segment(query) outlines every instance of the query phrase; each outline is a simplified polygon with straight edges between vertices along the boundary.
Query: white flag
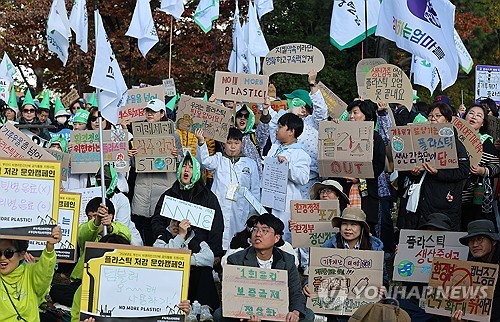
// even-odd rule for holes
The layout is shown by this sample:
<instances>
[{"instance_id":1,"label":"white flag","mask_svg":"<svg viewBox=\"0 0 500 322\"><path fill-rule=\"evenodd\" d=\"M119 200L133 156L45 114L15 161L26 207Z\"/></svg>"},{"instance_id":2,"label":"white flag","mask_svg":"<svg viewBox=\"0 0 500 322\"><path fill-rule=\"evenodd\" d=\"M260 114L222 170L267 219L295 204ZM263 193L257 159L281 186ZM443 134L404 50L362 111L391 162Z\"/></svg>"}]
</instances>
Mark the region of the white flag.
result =
<instances>
[{"instance_id":1,"label":"white flag","mask_svg":"<svg viewBox=\"0 0 500 322\"><path fill-rule=\"evenodd\" d=\"M160 7L160 9L168 14L170 14L177 20L179 20L184 11L184 4L183 0L162 0Z\"/></svg>"},{"instance_id":2,"label":"white flag","mask_svg":"<svg viewBox=\"0 0 500 322\"><path fill-rule=\"evenodd\" d=\"M254 6L251 1L249 1L248 18L248 28L249 36L247 44L250 52L253 56L258 57L265 57L269 53L269 49L260 26L257 16L256 8Z\"/></svg>"},{"instance_id":3,"label":"white flag","mask_svg":"<svg viewBox=\"0 0 500 322\"><path fill-rule=\"evenodd\" d=\"M380 12L376 35L381 36L396 42L397 46L432 63L437 69L440 77L443 90L455 83L458 72L458 60L456 47L454 41L454 22L455 6L447 0L384 0Z\"/></svg>"},{"instance_id":4,"label":"white flag","mask_svg":"<svg viewBox=\"0 0 500 322\"><path fill-rule=\"evenodd\" d=\"M211 30L212 26L212 21L218 19L219 15L219 0L200 0L200 1L194 14L194 20L196 24L198 24L201 29L206 33Z\"/></svg>"},{"instance_id":5,"label":"white flag","mask_svg":"<svg viewBox=\"0 0 500 322\"><path fill-rule=\"evenodd\" d=\"M260 20L262 17L262 16L274 10L273 0L255 0L255 7L256 7L259 18Z\"/></svg>"},{"instance_id":6,"label":"white flag","mask_svg":"<svg viewBox=\"0 0 500 322\"><path fill-rule=\"evenodd\" d=\"M438 72L436 68L429 62L414 55L413 54L412 59L411 69L410 73L413 74L413 83L420 85L428 89L432 95L438 85L439 81Z\"/></svg>"},{"instance_id":7,"label":"white flag","mask_svg":"<svg viewBox=\"0 0 500 322\"><path fill-rule=\"evenodd\" d=\"M14 65L8 55L7 52L4 52L4 55L2 60L0 64L0 79L4 79L10 81L8 82L13 82L13 76L16 72L16 69Z\"/></svg>"},{"instance_id":8,"label":"white flag","mask_svg":"<svg viewBox=\"0 0 500 322\"><path fill-rule=\"evenodd\" d=\"M90 85L98 90L98 103L99 109L104 118L114 124L118 124L119 109L126 104L127 96L127 86L124 80L118 63L116 59L105 31L99 11L95 10L95 26L96 52L92 76Z\"/></svg>"},{"instance_id":9,"label":"white flag","mask_svg":"<svg viewBox=\"0 0 500 322\"><path fill-rule=\"evenodd\" d=\"M354 0L347 2L344 0L334 0L330 28L330 40L331 44L340 50L352 47L365 39L367 34L369 36L375 32L379 15L380 7L380 0ZM367 22L365 26L365 4L366 2L367 14Z\"/></svg>"},{"instance_id":10,"label":"white flag","mask_svg":"<svg viewBox=\"0 0 500 322\"><path fill-rule=\"evenodd\" d=\"M474 63L471 56L467 50L455 28L454 31L454 40L457 51L457 52L460 68L468 74L471 70L474 64Z\"/></svg>"},{"instance_id":11,"label":"white flag","mask_svg":"<svg viewBox=\"0 0 500 322\"><path fill-rule=\"evenodd\" d=\"M228 70L234 73L242 73L248 65L247 58L247 45L245 41L245 37L243 31L240 21L239 11L238 6L238 1L236 1L236 6L233 23L232 41L233 45L228 65Z\"/></svg>"},{"instance_id":12,"label":"white flag","mask_svg":"<svg viewBox=\"0 0 500 322\"><path fill-rule=\"evenodd\" d=\"M88 15L87 11L86 0L75 0L72 9L69 19L71 29L75 32L76 36L76 42L80 47L81 50L86 53L88 50Z\"/></svg>"},{"instance_id":13,"label":"white flag","mask_svg":"<svg viewBox=\"0 0 500 322\"><path fill-rule=\"evenodd\" d=\"M246 55L247 61L247 66L245 66L243 72L246 73L255 74L259 74L261 70L261 68L260 57L257 57L253 55L252 54L249 47L249 33L250 26L248 21L245 21L242 27L244 35L245 42L247 45L247 51Z\"/></svg>"},{"instance_id":14,"label":"white flag","mask_svg":"<svg viewBox=\"0 0 500 322\"><path fill-rule=\"evenodd\" d=\"M71 31L64 0L53 0L47 23L47 29L46 33L48 46L48 49L56 54L63 63L64 67L66 65L68 57L69 43L69 39L71 35Z\"/></svg>"},{"instance_id":15,"label":"white flag","mask_svg":"<svg viewBox=\"0 0 500 322\"><path fill-rule=\"evenodd\" d=\"M152 15L151 9L149 4L150 0L137 0L136 5L130 25L126 35L138 39L138 45L139 49L145 58L149 50L159 41L157 34Z\"/></svg>"}]
</instances>

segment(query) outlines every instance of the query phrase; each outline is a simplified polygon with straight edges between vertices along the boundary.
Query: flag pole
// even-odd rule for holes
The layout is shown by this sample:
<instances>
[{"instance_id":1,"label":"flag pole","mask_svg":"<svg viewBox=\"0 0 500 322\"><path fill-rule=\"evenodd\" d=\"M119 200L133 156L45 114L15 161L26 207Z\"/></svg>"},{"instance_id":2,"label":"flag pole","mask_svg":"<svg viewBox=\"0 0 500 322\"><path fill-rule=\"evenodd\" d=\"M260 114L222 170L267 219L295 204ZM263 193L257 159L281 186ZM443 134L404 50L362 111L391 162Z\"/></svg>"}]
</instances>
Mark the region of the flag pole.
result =
<instances>
[{"instance_id":1,"label":"flag pole","mask_svg":"<svg viewBox=\"0 0 500 322\"><path fill-rule=\"evenodd\" d=\"M213 70L214 75L215 75L217 68L217 40L216 25L216 21L213 22L214 40L214 55Z\"/></svg>"},{"instance_id":2,"label":"flag pole","mask_svg":"<svg viewBox=\"0 0 500 322\"><path fill-rule=\"evenodd\" d=\"M367 0L365 0L364 3L364 16L365 34L365 38L363 42L362 43L362 59L364 59L365 53L365 46L366 48L366 52L368 51L367 40L368 40L367 21Z\"/></svg>"},{"instance_id":3,"label":"flag pole","mask_svg":"<svg viewBox=\"0 0 500 322\"><path fill-rule=\"evenodd\" d=\"M168 78L171 78L171 66L172 52L172 48L173 40L172 42L173 32L173 16L171 16L170 23L170 34L169 51L169 61L168 74Z\"/></svg>"}]
</instances>

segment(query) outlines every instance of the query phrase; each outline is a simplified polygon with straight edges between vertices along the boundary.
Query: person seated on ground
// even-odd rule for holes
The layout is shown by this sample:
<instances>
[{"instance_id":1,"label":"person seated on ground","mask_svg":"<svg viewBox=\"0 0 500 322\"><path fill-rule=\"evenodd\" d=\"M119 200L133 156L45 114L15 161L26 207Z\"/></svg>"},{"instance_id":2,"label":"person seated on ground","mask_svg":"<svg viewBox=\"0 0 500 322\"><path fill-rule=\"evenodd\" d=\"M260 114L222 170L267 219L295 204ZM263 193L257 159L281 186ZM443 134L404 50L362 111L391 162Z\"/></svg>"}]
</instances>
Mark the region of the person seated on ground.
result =
<instances>
[{"instance_id":1,"label":"person seated on ground","mask_svg":"<svg viewBox=\"0 0 500 322\"><path fill-rule=\"evenodd\" d=\"M76 291L73 299L73 303L71 307L71 321L76 322L80 321L80 311L81 289L81 284ZM113 233L102 237L99 242L104 243L119 244L130 245L130 240L126 238L122 235ZM179 309L180 309L187 315L190 311L190 300L182 300L178 305ZM86 321L96 321L92 318L83 320Z\"/></svg>"},{"instance_id":2,"label":"person seated on ground","mask_svg":"<svg viewBox=\"0 0 500 322\"><path fill-rule=\"evenodd\" d=\"M286 316L286 322L309 321L314 321L314 314L310 309L306 308L306 300L300 289L300 281L298 272L293 255L279 249L278 247L283 245L284 225L280 219L270 214L265 213L257 217L252 232L251 238L252 246L231 255L227 258L227 264L270 269L279 269L288 271L288 285L289 311ZM231 321L238 321L238 319L222 317L222 311L219 307L214 313L214 322ZM259 321L260 319L257 315L249 316L249 321Z\"/></svg>"},{"instance_id":3,"label":"person seated on ground","mask_svg":"<svg viewBox=\"0 0 500 322\"><path fill-rule=\"evenodd\" d=\"M46 247L42 252L39 261L33 264L26 265L24 262L24 256L28 247L28 241L7 239L0 239L0 278L1 282L0 291L0 295L2 299L0 302L0 321L5 322L16 322L20 321L31 322L39 322L40 320L38 307L41 297L47 292L53 277L56 260L56 255L54 249L54 245L62 240L62 235L60 227L56 226L52 230L51 236L52 240L46 242Z\"/></svg>"},{"instance_id":4,"label":"person seated on ground","mask_svg":"<svg viewBox=\"0 0 500 322\"><path fill-rule=\"evenodd\" d=\"M500 247L498 242L500 241L500 234L496 232L494 223L492 221L485 219L472 221L468 224L467 235L459 239L460 243L469 247L469 261L494 264L500 264ZM500 321L500 310L496 309L500 306L500 285L497 283L494 290L492 308L490 322L496 322ZM461 321L463 316L463 312L458 310L452 313L452 321Z\"/></svg>"},{"instance_id":5,"label":"person seated on ground","mask_svg":"<svg viewBox=\"0 0 500 322\"><path fill-rule=\"evenodd\" d=\"M83 273L84 253L85 244L87 241L98 242L104 234L104 227L106 227L108 235L112 233L122 235L130 241L131 235L127 227L121 223L113 221L115 213L115 209L112 202L107 198L105 207L101 202L101 197L95 197L88 202L85 211L89 220L79 226L78 231L77 243L79 248L80 257L70 276L70 285L57 284L53 285L50 292L50 296L54 302L70 307L76 290L81 283Z\"/></svg>"}]
</instances>

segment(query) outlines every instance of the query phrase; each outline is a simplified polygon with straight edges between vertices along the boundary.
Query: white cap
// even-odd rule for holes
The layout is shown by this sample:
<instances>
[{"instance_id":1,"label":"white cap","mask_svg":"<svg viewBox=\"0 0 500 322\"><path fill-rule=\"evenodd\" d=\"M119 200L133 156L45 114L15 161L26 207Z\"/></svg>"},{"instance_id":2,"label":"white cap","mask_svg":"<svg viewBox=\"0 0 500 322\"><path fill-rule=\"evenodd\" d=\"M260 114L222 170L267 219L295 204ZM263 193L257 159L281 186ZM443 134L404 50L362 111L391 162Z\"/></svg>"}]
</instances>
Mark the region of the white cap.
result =
<instances>
[{"instance_id":1,"label":"white cap","mask_svg":"<svg viewBox=\"0 0 500 322\"><path fill-rule=\"evenodd\" d=\"M154 112L158 112L162 109L165 113L166 111L165 104L162 100L158 99L154 99L150 101L149 101L145 108L148 108L154 111Z\"/></svg>"}]
</instances>

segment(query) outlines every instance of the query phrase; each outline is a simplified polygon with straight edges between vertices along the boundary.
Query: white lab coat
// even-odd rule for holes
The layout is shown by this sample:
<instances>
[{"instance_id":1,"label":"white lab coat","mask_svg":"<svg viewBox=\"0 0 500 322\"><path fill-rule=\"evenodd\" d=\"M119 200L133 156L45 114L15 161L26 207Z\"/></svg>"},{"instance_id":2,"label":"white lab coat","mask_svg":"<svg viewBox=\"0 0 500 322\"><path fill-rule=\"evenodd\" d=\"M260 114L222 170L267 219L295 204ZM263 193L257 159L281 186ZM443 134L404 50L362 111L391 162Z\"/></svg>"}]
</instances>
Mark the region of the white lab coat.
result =
<instances>
[{"instance_id":1,"label":"white lab coat","mask_svg":"<svg viewBox=\"0 0 500 322\"><path fill-rule=\"evenodd\" d=\"M197 157L202 167L214 173L214 179L211 190L217 197L224 217L224 229L222 241L223 250L227 250L234 235L246 228L246 221L251 213L256 212L243 195L244 188L248 189L258 201L260 198L260 187L259 174L256 163L253 159L246 157L240 157L238 161L233 164L229 158L224 156L219 152L210 157L206 143L201 146L197 146ZM235 193L235 200L226 199L228 188L231 183L238 184L240 189Z\"/></svg>"},{"instance_id":2,"label":"white lab coat","mask_svg":"<svg viewBox=\"0 0 500 322\"><path fill-rule=\"evenodd\" d=\"M131 245L138 246L143 246L143 242L139 232L136 228L134 223L131 220L131 208L129 200L123 193L117 193L112 196L110 200L115 208L115 212L114 221L119 222L126 226L129 230L131 234L132 239L131 241Z\"/></svg>"}]
</instances>

